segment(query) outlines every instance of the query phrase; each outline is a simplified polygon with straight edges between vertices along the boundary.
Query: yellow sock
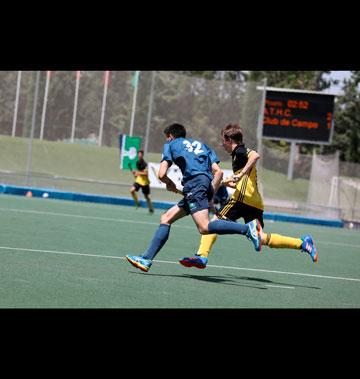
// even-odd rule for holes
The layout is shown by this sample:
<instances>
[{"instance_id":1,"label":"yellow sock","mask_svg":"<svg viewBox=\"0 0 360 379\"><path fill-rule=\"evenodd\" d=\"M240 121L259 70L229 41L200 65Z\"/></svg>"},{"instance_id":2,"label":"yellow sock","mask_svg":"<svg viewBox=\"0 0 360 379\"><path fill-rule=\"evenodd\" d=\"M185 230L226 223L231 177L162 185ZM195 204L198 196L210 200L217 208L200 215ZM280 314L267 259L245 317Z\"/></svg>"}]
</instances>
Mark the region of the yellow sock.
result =
<instances>
[{"instance_id":1,"label":"yellow sock","mask_svg":"<svg viewBox=\"0 0 360 379\"><path fill-rule=\"evenodd\" d=\"M206 235L201 236L201 240L199 248L197 254L198 255L202 256L207 258L210 251L217 238L217 234L210 234Z\"/></svg>"},{"instance_id":2,"label":"yellow sock","mask_svg":"<svg viewBox=\"0 0 360 379\"><path fill-rule=\"evenodd\" d=\"M137 194L136 192L132 192L131 194L134 200L137 207L139 207L139 203Z\"/></svg>"},{"instance_id":3,"label":"yellow sock","mask_svg":"<svg viewBox=\"0 0 360 379\"><path fill-rule=\"evenodd\" d=\"M265 234L265 236L266 240L265 245L267 245L271 248L283 248L296 249L300 249L303 241L301 239L297 238L290 237L284 236L277 234Z\"/></svg>"},{"instance_id":4,"label":"yellow sock","mask_svg":"<svg viewBox=\"0 0 360 379\"><path fill-rule=\"evenodd\" d=\"M152 212L154 211L151 199L149 198L146 199L149 211Z\"/></svg>"}]
</instances>

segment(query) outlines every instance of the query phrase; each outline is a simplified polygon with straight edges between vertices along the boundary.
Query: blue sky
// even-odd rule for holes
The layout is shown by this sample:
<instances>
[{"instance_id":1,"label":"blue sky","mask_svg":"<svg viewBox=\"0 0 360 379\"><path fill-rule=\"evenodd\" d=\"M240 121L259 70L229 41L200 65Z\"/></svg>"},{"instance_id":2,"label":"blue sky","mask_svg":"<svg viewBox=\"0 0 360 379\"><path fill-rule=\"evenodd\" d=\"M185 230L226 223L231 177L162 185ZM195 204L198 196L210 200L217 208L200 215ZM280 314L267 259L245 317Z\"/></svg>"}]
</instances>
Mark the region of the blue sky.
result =
<instances>
[{"instance_id":1,"label":"blue sky","mask_svg":"<svg viewBox=\"0 0 360 379\"><path fill-rule=\"evenodd\" d=\"M341 94L342 93L341 89L342 85L342 81L346 78L349 78L351 74L351 72L349 71L331 71L330 76L331 78L339 80L339 84L336 86L331 86L328 91L331 93L337 94Z\"/></svg>"}]
</instances>

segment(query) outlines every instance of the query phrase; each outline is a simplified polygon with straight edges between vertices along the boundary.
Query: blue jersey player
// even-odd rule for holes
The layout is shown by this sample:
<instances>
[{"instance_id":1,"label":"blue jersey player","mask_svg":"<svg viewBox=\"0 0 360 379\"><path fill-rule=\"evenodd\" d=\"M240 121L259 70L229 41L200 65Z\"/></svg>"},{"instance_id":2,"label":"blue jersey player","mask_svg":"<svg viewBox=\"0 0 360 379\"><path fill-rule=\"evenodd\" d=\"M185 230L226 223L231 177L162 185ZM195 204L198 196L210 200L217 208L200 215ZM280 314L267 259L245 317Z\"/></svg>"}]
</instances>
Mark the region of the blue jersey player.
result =
<instances>
[{"instance_id":1,"label":"blue jersey player","mask_svg":"<svg viewBox=\"0 0 360 379\"><path fill-rule=\"evenodd\" d=\"M254 220L244 225L232 221L222 220L209 221L209 204L220 185L223 176L223 172L218 165L219 161L214 151L203 143L186 137L186 129L182 124L174 123L165 128L164 132L167 142L164 146L162 159L158 175L159 179L166 184L167 191L178 192L175 183L166 175L169 168L174 162L180 169L183 176L182 183L184 196L182 200L164 213L161 217L160 224L153 237L146 251L141 256L126 255L127 260L134 266L146 272L150 269L154 258L167 241L172 223L185 216L191 215L201 235L216 233L216 234L241 234L247 236L254 244L255 248L258 252L261 248L260 239L260 224L258 220ZM202 264L200 256L198 264Z\"/></svg>"}]
</instances>

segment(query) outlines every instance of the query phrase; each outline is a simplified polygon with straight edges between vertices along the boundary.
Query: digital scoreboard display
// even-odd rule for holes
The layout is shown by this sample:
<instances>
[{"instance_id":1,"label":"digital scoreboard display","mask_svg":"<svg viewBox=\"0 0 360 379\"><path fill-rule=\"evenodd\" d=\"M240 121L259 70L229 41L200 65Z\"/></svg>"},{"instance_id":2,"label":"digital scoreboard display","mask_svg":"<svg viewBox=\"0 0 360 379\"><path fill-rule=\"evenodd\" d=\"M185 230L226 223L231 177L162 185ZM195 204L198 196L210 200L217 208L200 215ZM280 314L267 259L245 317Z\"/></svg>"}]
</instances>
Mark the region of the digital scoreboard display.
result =
<instances>
[{"instance_id":1,"label":"digital scoreboard display","mask_svg":"<svg viewBox=\"0 0 360 379\"><path fill-rule=\"evenodd\" d=\"M266 88L266 95L264 107L263 128L263 138L277 140L297 141L306 143L327 144L331 144L333 126L334 108L334 95L292 90L286 90Z\"/></svg>"}]
</instances>

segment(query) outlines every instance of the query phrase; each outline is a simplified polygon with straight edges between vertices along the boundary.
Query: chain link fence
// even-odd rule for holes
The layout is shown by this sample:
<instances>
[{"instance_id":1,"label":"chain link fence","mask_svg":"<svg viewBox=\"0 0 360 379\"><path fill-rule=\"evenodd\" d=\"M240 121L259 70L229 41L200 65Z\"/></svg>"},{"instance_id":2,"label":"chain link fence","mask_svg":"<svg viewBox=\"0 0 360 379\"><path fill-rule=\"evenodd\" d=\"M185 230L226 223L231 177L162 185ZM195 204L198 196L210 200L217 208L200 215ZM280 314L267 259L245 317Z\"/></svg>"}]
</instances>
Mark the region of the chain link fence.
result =
<instances>
[{"instance_id":1,"label":"chain link fence","mask_svg":"<svg viewBox=\"0 0 360 379\"><path fill-rule=\"evenodd\" d=\"M347 194L347 202L327 203L329 188L324 196L309 197L309 189L313 195L317 188L311 185L313 156L297 154L294 164L293 180L286 180L290 154L275 148L267 141L258 140L258 128L263 98L263 83L211 80L183 75L170 71L141 71L135 92L134 71L110 71L107 79L104 71L41 71L38 86L38 102L34 105L34 96L36 88L36 72L0 71L0 182L22 185L26 184L52 188L116 195L126 195L133 179L130 173L119 170L119 134L132 134L142 138L147 160L158 162L162 153L164 127L175 121L185 124L190 137L204 141L216 151L225 168L231 169L229 155L221 148L220 129L230 122L240 122L244 131L244 141L247 146L260 151L262 157L258 165L258 180L265 199L266 210L274 210L316 216L330 215L329 209L334 208L340 217L360 222L360 193L357 186L344 179L338 181L338 192ZM338 162L338 177L360 178L360 164ZM163 190L156 190L152 194L160 200L177 200ZM330 182L324 185L331 186Z\"/></svg>"}]
</instances>

